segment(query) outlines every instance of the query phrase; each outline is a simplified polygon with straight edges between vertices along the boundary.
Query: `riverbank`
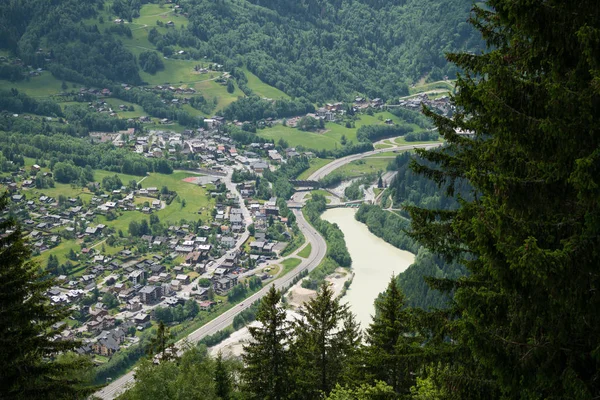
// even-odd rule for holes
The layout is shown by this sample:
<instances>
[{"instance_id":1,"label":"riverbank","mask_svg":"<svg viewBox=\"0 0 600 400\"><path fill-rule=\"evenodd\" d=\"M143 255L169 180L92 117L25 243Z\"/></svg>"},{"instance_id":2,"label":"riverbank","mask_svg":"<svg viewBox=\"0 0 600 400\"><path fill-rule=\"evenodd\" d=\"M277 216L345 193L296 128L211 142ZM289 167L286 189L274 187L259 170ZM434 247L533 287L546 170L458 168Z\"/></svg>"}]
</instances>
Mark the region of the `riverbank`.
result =
<instances>
[{"instance_id":1,"label":"riverbank","mask_svg":"<svg viewBox=\"0 0 600 400\"><path fill-rule=\"evenodd\" d=\"M224 357L232 357L239 358L243 353L243 346L252 339L247 326L260 326L260 322L255 321L246 326L234 332L226 339L209 349L209 353L215 357L220 351ZM314 290L301 287L301 280L288 289L284 296L286 303L290 306L287 310L287 319L290 323L301 317L297 310L306 302L315 297L318 293ZM346 283L352 279L354 274L342 268L338 268L335 273L328 276L326 280L331 286L335 297L343 296L345 292Z\"/></svg>"},{"instance_id":2,"label":"riverbank","mask_svg":"<svg viewBox=\"0 0 600 400\"><path fill-rule=\"evenodd\" d=\"M398 249L370 232L366 225L355 219L356 210L348 208L327 209L321 216L322 219L337 225L344 235L345 240L352 259L352 270L354 274L353 282L347 290L344 300L350 307L351 311L355 314L364 330L371 322L371 315L375 313L374 302L378 295L385 290L392 275L398 275L407 269L415 261L415 255L407 251Z\"/></svg>"}]
</instances>

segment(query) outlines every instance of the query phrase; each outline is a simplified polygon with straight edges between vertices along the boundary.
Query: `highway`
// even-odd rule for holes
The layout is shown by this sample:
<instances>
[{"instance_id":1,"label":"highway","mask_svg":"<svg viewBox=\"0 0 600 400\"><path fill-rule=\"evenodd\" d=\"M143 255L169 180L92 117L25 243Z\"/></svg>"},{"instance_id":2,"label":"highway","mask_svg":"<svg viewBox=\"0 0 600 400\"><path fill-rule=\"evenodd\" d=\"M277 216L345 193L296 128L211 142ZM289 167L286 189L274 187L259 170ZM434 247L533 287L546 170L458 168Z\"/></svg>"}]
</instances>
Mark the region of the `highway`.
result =
<instances>
[{"instance_id":1,"label":"highway","mask_svg":"<svg viewBox=\"0 0 600 400\"><path fill-rule=\"evenodd\" d=\"M189 343L194 344L207 335L211 335L224 328L232 324L235 316L242 311L248 308L256 301L262 298L266 293L270 286L274 284L277 289L287 289L296 277L305 270L310 271L320 264L321 260L325 257L327 247L324 240L304 218L301 211L294 210L299 227L312 247L312 251L308 258L302 260L296 268L286 275L276 280L242 302L193 332L186 338L177 343L179 349L186 340ZM101 399L111 400L115 398L125 390L129 384L133 384L135 370L134 370L115 380L94 394Z\"/></svg>"},{"instance_id":2,"label":"highway","mask_svg":"<svg viewBox=\"0 0 600 400\"><path fill-rule=\"evenodd\" d=\"M310 177L306 180L316 181L320 180L327 175L344 165L356 160L366 157L382 153L397 151L410 150L418 148L431 148L440 146L444 143L436 142L431 143L410 145L395 146L384 148L362 153L350 155L342 158L337 159L324 166L310 175Z\"/></svg>"},{"instance_id":3,"label":"highway","mask_svg":"<svg viewBox=\"0 0 600 400\"><path fill-rule=\"evenodd\" d=\"M214 334L232 324L235 316L252 305L256 301L262 298L272 284L278 289L285 289L290 286L295 278L305 270L311 271L318 266L325 255L327 249L325 239L305 220L301 210L292 210L296 216L297 224L311 246L312 250L308 258L302 260L296 268L286 275L276 280L242 302L201 327L177 343L178 348L182 348L185 341L193 345L206 336ZM425 144L406 145L390 147L352 155L338 159L322 167L311 175L307 180L319 180L341 166L356 160L373 155L393 151L411 150L417 148L432 148L442 145L442 143L431 143ZM102 389L96 392L95 396L105 400L111 400L115 398L125 390L127 386L133 383L135 370L133 370L112 382ZM294 201L303 202L306 192L297 192L293 197ZM244 215L247 224L248 213L246 208ZM238 191L233 188L227 187L235 193Z\"/></svg>"}]
</instances>

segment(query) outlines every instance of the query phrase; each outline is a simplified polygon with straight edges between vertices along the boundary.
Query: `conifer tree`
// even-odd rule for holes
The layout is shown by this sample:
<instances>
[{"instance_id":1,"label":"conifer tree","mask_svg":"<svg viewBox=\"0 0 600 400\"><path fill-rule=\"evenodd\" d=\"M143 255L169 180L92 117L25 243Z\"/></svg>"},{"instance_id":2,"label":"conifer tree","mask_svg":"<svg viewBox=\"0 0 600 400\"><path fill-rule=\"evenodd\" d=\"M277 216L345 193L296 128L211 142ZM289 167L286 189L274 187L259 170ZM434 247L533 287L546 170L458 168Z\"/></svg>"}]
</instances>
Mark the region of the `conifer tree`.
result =
<instances>
[{"instance_id":1,"label":"conifer tree","mask_svg":"<svg viewBox=\"0 0 600 400\"><path fill-rule=\"evenodd\" d=\"M441 151L420 151L420 156L437 164L434 168L415 164L414 169L441 184L448 183L450 194L461 180L467 180L474 189L474 201L463 201L458 211L438 211L410 208L415 237L435 251L464 263L470 274L457 282L437 281L436 288L455 290L453 312L445 325L455 347L455 358L442 368L448 372L446 384L458 398L522 398L531 399L598 398L600 394L600 320L597 313L600 308L600 251L600 127L600 8L595 0L567 1L489 0L484 8L475 8L473 22L490 46L486 54L453 54L449 58L465 71L458 81L455 98L457 110L451 120L429 112L448 145Z\"/></svg>"},{"instance_id":2,"label":"conifer tree","mask_svg":"<svg viewBox=\"0 0 600 400\"><path fill-rule=\"evenodd\" d=\"M381 297L376 300L375 305L376 312L373 317L373 321L366 331L366 341L368 345L365 351L365 359L368 375L377 380L384 381L393 388L395 392L404 394L408 393L413 383L411 373L419 368L415 357L411 357L415 352L412 346L416 341L411 319L411 311L405 308L405 297L399 289L397 279L393 275L387 288Z\"/></svg>"},{"instance_id":3,"label":"conifer tree","mask_svg":"<svg viewBox=\"0 0 600 400\"><path fill-rule=\"evenodd\" d=\"M65 354L79 345L74 341L54 340L63 328L57 328L57 323L66 318L69 312L66 308L49 303L44 293L55 284L54 280L38 272L36 264L30 261L31 253L28 245L24 242L20 228L12 219L3 219L0 224L0 399L69 399L83 396L90 391L84 388L85 378L83 371L89 370L91 364L88 359ZM0 209L6 209L8 197L4 196L0 199Z\"/></svg>"},{"instance_id":4,"label":"conifer tree","mask_svg":"<svg viewBox=\"0 0 600 400\"><path fill-rule=\"evenodd\" d=\"M316 297L304 304L303 308L299 311L303 318L295 321L295 341L292 346L292 352L294 359L294 371L293 375L297 388L296 397L304 399L312 399L328 394L338 381L344 369L345 363L349 361L349 350L357 345L359 339L357 329L347 305L342 305L339 299L334 297L334 293L327 283L323 283Z\"/></svg>"},{"instance_id":5,"label":"conifer tree","mask_svg":"<svg viewBox=\"0 0 600 400\"><path fill-rule=\"evenodd\" d=\"M286 320L286 311L280 303L282 294L272 285L262 300L255 319L261 323L260 327L248 327L252 340L244 349L243 359L245 363L243 375L247 383L251 398L275 400L287 398L290 391L290 360L287 348L290 340L290 329L289 324Z\"/></svg>"},{"instance_id":6,"label":"conifer tree","mask_svg":"<svg viewBox=\"0 0 600 400\"><path fill-rule=\"evenodd\" d=\"M174 344L169 342L171 338L170 330L164 325L163 321L160 321L157 327L156 336L152 338L149 344L147 349L147 353L150 357L155 355L159 356L161 362L165 361L169 361L177 358L176 350Z\"/></svg>"},{"instance_id":7,"label":"conifer tree","mask_svg":"<svg viewBox=\"0 0 600 400\"><path fill-rule=\"evenodd\" d=\"M232 386L231 377L226 365L223 360L222 354L220 350L215 360L215 393L217 397L221 400L229 400L231 396L232 390Z\"/></svg>"}]
</instances>

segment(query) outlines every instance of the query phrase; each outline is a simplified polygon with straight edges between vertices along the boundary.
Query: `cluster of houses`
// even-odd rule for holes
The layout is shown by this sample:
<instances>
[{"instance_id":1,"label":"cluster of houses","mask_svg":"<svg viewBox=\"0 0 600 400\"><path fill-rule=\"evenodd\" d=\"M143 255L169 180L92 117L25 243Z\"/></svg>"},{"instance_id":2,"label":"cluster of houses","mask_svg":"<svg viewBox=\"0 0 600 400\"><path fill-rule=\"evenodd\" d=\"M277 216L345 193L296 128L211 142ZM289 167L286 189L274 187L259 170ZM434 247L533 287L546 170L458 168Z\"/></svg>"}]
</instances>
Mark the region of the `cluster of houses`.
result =
<instances>
[{"instance_id":1,"label":"cluster of houses","mask_svg":"<svg viewBox=\"0 0 600 400\"><path fill-rule=\"evenodd\" d=\"M82 239L88 236L101 237L106 225L100 224L94 224L92 221L95 215L94 210L83 205L79 198L68 198L66 204L60 208L57 199L44 195L35 198L29 197L17 190L11 196L14 207L12 211L22 219L22 229L29 238L34 249L40 252L53 248L60 244L64 236L74 237ZM74 228L77 223L78 229Z\"/></svg>"},{"instance_id":2,"label":"cluster of houses","mask_svg":"<svg viewBox=\"0 0 600 400\"><path fill-rule=\"evenodd\" d=\"M442 115L447 116L454 110L454 106L451 104L449 96L444 96L434 99L429 99L428 95L424 93L425 94L420 94L408 99L399 101L398 106L414 111L421 111L421 104L423 104L429 108L436 110Z\"/></svg>"}]
</instances>

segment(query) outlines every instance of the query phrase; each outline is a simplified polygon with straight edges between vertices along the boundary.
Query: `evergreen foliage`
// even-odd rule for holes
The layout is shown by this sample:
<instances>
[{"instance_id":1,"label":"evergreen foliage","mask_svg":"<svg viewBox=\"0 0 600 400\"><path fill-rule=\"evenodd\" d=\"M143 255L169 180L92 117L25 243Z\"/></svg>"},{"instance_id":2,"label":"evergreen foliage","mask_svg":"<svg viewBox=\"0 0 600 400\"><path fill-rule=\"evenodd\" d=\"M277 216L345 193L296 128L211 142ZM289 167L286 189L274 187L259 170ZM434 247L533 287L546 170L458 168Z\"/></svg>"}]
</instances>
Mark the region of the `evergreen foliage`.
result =
<instances>
[{"instance_id":1,"label":"evergreen foliage","mask_svg":"<svg viewBox=\"0 0 600 400\"><path fill-rule=\"evenodd\" d=\"M145 51L140 54L138 59L142 70L151 74L155 74L158 71L164 69L164 64L162 60L156 52L152 51Z\"/></svg>"},{"instance_id":2,"label":"evergreen foliage","mask_svg":"<svg viewBox=\"0 0 600 400\"><path fill-rule=\"evenodd\" d=\"M313 399L330 392L343 374L344 370L350 367L347 363L349 355L353 353L360 340L356 324L352 321L354 317L346 305L342 305L339 299L333 297L333 292L326 282L320 288L318 295L306 303L299 312L303 318L296 320L294 329L296 338L291 347L294 360L293 373L296 390L295 395L302 399Z\"/></svg>"},{"instance_id":3,"label":"evergreen foliage","mask_svg":"<svg viewBox=\"0 0 600 400\"><path fill-rule=\"evenodd\" d=\"M247 327L253 340L244 347L243 359L245 364L243 372L244 379L248 384L247 389L250 394L250 398L261 399L270 399L277 400L287 398L291 384L290 375L291 361L288 349L290 341L290 326L286 319L286 312L281 303L281 293L272 286L261 301L256 318L262 325L258 327Z\"/></svg>"},{"instance_id":4,"label":"evergreen foliage","mask_svg":"<svg viewBox=\"0 0 600 400\"><path fill-rule=\"evenodd\" d=\"M163 362L175 359L177 357L175 347L171 339L170 329L166 328L163 322L159 321L156 331L156 336L152 338L148 346L147 350L147 354L152 357L153 356L157 356L160 361Z\"/></svg>"},{"instance_id":5,"label":"evergreen foliage","mask_svg":"<svg viewBox=\"0 0 600 400\"><path fill-rule=\"evenodd\" d=\"M458 179L467 179L476 193L471 201L461 201L460 208L454 211L410 207L414 236L434 251L465 264L470 274L455 281L440 280L435 287L455 290L453 312L445 325L455 348L455 356L439 371L442 376L436 381L456 398L590 399L600 396L598 351L600 332L598 283L600 220L598 174L599 169L600 67L600 9L595 1L553 1L545 2L490 0L486 8L475 8L473 22L483 34L490 48L485 54L454 54L449 58L466 72L458 81L455 101L460 111L451 120L429 113L448 145L442 152L420 152L420 156L436 165L415 164L414 169L438 183L447 185L451 195ZM456 134L456 128L475 133L473 138Z\"/></svg>"},{"instance_id":6,"label":"evergreen foliage","mask_svg":"<svg viewBox=\"0 0 600 400\"><path fill-rule=\"evenodd\" d=\"M2 362L0 366L0 390L2 399L71 399L88 394L91 389L83 387L87 380L85 373L92 365L87 358L68 355L78 344L73 341L55 340L55 336L60 334L64 327L60 322L68 315L67 309L61 306L48 303L44 293L54 285L54 281L48 277L40 274L36 265L30 261L31 252L23 238L19 227L12 219L1 219L0 224L0 358ZM4 210L7 206L7 197L3 196L0 200L0 209Z\"/></svg>"},{"instance_id":7,"label":"evergreen foliage","mask_svg":"<svg viewBox=\"0 0 600 400\"><path fill-rule=\"evenodd\" d=\"M313 101L327 101L333 99L350 99L356 93L362 93L372 98L379 97L386 99L408 94L407 82L414 82L426 75L433 80L443 79L444 75L454 77L456 68L444 59L444 53L452 49L473 49L481 46L481 40L466 21L471 2L450 0L427 2L412 0L377 2L361 0L343 2L338 0L314 0L299 2L280 0L255 0L238 2L202 0L184 4L184 11L189 14L189 24L186 31L175 34L160 35L161 45L170 46L186 43L215 59L238 66L243 64L263 81L295 97L305 97ZM239 87L246 92L243 80Z\"/></svg>"},{"instance_id":8,"label":"evergreen foliage","mask_svg":"<svg viewBox=\"0 0 600 400\"><path fill-rule=\"evenodd\" d=\"M384 381L396 392L400 394L408 394L410 389L414 382L411 372L418 369L417 357L414 357L415 350L412 348L419 343L413 333L415 328L411 311L405 308L405 299L398 285L396 278L393 275L385 292L375 302L375 313L373 321L366 331L366 338L367 346L365 350L365 360L369 376L377 380Z\"/></svg>"},{"instance_id":9,"label":"evergreen foliage","mask_svg":"<svg viewBox=\"0 0 600 400\"><path fill-rule=\"evenodd\" d=\"M212 400L222 399L217 392L218 383L215 379L217 371L217 362L209 357L205 346L188 349L182 356L178 362L170 361L154 365L149 359L142 361L136 370L136 384L118 398L125 400L168 399L179 400L195 399ZM231 360L223 359L218 369L230 376L239 373L239 363ZM232 390L240 391L232 381Z\"/></svg>"}]
</instances>

